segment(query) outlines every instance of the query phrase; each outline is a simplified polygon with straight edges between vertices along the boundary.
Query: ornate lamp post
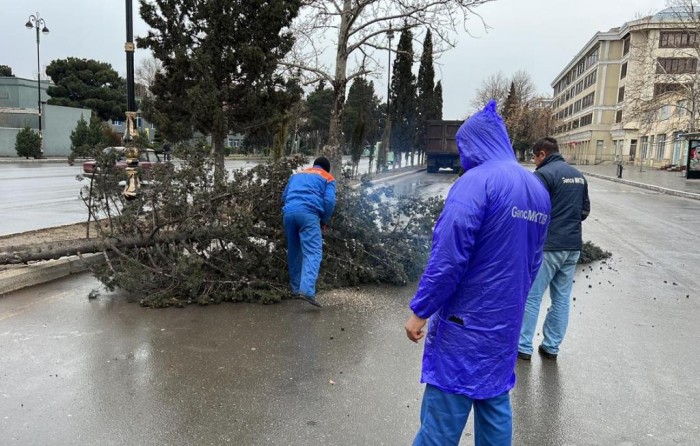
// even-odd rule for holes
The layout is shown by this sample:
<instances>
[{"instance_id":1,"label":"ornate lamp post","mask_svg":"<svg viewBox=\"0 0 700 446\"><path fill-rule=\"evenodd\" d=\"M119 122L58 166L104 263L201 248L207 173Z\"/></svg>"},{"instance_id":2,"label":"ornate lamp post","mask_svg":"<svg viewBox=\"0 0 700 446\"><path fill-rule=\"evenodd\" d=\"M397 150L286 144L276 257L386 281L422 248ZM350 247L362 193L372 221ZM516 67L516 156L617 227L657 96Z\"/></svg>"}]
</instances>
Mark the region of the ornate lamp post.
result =
<instances>
[{"instance_id":1,"label":"ornate lamp post","mask_svg":"<svg viewBox=\"0 0 700 446\"><path fill-rule=\"evenodd\" d=\"M394 36L394 32L390 23L390 26L386 33L388 41L388 63L387 74L388 72L387 81L387 101L386 120L377 161L377 171L378 173L386 167L389 150L391 126L390 106L391 60L391 41Z\"/></svg>"},{"instance_id":2,"label":"ornate lamp post","mask_svg":"<svg viewBox=\"0 0 700 446\"><path fill-rule=\"evenodd\" d=\"M126 172L128 177L126 186L123 193L126 199L131 200L136 198L140 192L141 182L138 174L139 162L139 149L135 143L134 139L138 134L134 127L136 115L136 111L134 85L134 54L135 46L133 40L133 15L132 0L125 0L126 12L126 41L125 45L127 72L127 98L126 127L123 139L127 148L125 153L127 165Z\"/></svg>"},{"instance_id":3,"label":"ornate lamp post","mask_svg":"<svg viewBox=\"0 0 700 446\"><path fill-rule=\"evenodd\" d=\"M389 29L386 33L388 41L388 64L387 75L388 73L387 82L387 113L389 113L390 99L390 93L391 71L391 42L394 36L394 32L390 23Z\"/></svg>"},{"instance_id":4,"label":"ornate lamp post","mask_svg":"<svg viewBox=\"0 0 700 446\"><path fill-rule=\"evenodd\" d=\"M44 19L40 17L38 12L34 15L30 15L26 24L25 27L29 29L36 29L37 59L37 81L38 103L38 112L39 126L38 131L40 139L40 157L43 157L43 147L42 124L42 112L41 89L40 62L40 32L44 34L48 34L49 30Z\"/></svg>"}]
</instances>

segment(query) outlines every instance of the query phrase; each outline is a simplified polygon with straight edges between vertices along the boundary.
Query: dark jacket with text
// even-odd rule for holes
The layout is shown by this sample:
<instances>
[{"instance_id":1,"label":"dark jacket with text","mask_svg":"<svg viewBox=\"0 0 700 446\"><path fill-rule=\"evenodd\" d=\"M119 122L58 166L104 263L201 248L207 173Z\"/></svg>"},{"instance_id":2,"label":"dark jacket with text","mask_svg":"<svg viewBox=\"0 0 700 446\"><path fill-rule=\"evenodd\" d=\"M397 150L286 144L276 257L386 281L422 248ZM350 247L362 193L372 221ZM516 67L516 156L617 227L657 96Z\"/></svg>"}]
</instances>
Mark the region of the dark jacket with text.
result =
<instances>
[{"instance_id":1,"label":"dark jacket with text","mask_svg":"<svg viewBox=\"0 0 700 446\"><path fill-rule=\"evenodd\" d=\"M581 222L586 219L590 211L590 205L587 182L583 175L578 170L566 163L560 153L553 153L546 157L534 173L544 184L549 193L551 202L551 218L544 248L545 251L576 250L582 250L582 227Z\"/></svg>"}]
</instances>

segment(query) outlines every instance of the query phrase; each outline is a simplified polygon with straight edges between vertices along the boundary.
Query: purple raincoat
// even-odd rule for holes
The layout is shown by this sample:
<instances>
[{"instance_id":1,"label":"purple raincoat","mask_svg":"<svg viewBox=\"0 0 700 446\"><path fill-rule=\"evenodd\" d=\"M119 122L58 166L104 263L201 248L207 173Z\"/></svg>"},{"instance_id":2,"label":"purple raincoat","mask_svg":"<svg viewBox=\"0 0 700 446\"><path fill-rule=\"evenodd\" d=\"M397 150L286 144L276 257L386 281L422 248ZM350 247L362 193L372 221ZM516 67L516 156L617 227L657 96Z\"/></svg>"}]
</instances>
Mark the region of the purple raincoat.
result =
<instances>
[{"instance_id":1,"label":"purple raincoat","mask_svg":"<svg viewBox=\"0 0 700 446\"><path fill-rule=\"evenodd\" d=\"M473 399L485 399L503 394L514 386L518 339L528 292L542 261L542 252L549 222L550 204L549 195L539 179L517 163L504 125L493 101L459 128L457 139L461 161L465 171L450 190L442 213L435 225L431 255L410 307L417 316L430 319L425 345L421 382L433 385L446 392L465 395Z\"/></svg>"}]
</instances>

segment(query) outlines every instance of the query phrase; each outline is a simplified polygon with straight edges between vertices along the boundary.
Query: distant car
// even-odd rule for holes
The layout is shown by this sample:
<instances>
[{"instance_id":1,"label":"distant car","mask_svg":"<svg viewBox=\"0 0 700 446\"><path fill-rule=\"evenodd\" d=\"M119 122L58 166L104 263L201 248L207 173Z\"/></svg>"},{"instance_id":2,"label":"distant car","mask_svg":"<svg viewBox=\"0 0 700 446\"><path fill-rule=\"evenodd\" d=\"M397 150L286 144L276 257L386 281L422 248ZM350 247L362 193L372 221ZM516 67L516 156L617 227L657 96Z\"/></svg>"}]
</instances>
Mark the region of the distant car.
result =
<instances>
[{"instance_id":1,"label":"distant car","mask_svg":"<svg viewBox=\"0 0 700 446\"><path fill-rule=\"evenodd\" d=\"M139 162L138 166L141 172L149 172L155 165L165 163L153 149L139 150ZM108 147L103 150L104 155L108 155L114 153L116 157L114 168L118 170L123 170L127 167L125 154L126 150L126 147ZM100 173L101 167L96 159L91 159L84 162L82 166L83 170L83 175L89 178Z\"/></svg>"}]
</instances>

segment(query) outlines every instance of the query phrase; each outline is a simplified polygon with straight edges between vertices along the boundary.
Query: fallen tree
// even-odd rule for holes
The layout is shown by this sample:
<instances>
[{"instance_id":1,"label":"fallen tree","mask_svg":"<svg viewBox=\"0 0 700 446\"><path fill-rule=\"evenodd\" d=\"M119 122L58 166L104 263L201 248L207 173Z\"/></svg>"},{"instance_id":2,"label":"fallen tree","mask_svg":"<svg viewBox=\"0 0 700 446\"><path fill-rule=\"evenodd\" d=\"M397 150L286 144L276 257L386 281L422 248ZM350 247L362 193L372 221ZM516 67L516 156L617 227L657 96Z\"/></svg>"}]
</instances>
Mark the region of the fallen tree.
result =
<instances>
[{"instance_id":1,"label":"fallen tree","mask_svg":"<svg viewBox=\"0 0 700 446\"><path fill-rule=\"evenodd\" d=\"M76 252L103 252L106 260L102 265L92 266L94 275L109 289L121 289L138 294L143 305L159 307L192 303L205 304L232 301L276 302L288 295L285 239L282 227L281 197L288 178L305 160L296 158L231 172L226 182L214 181L213 167L204 150L192 146L177 153L184 163L177 169L154 169L149 179L150 187L143 188L137 200L125 201L114 184L117 179L107 169L95 178L92 190L83 197L93 219L103 219L95 239L78 243ZM320 289L372 283L405 284L418 278L429 254L433 225L442 207L442 198L397 197L391 187L371 187L368 182L357 188L339 186L336 209L324 241L324 255L319 282ZM6 253L15 261L24 261L71 253L66 244L31 254Z\"/></svg>"}]
</instances>

